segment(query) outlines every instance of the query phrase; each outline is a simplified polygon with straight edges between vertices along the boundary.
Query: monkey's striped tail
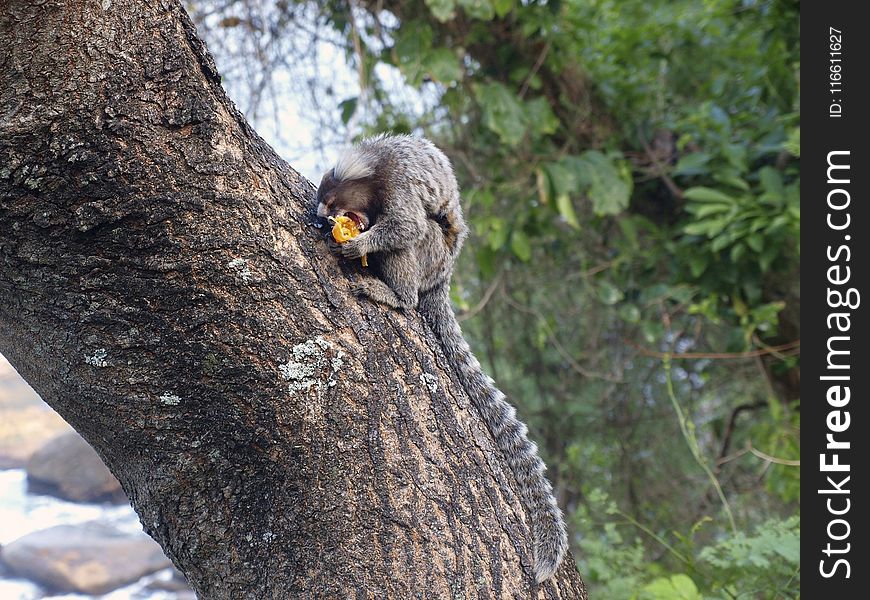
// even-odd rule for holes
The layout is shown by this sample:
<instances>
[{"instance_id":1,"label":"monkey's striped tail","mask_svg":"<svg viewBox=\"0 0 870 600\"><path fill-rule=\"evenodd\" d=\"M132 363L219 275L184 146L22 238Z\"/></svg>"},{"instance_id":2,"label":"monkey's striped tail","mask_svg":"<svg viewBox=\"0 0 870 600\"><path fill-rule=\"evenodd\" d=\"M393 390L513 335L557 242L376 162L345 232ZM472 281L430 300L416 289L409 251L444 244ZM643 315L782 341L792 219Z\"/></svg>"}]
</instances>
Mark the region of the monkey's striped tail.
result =
<instances>
[{"instance_id":1,"label":"monkey's striped tail","mask_svg":"<svg viewBox=\"0 0 870 600\"><path fill-rule=\"evenodd\" d=\"M461 381L515 476L522 501L531 522L534 541L534 570L537 583L550 578L556 571L567 549L567 535L562 513L555 500L551 485L544 473L546 467L538 455L536 444L527 438L528 427L517 419L515 409L507 402L503 393L495 387L493 380L482 371L479 361L475 358L463 336L450 304L448 286L444 285L425 293L420 297L418 309L440 340L448 360L459 369Z\"/></svg>"}]
</instances>

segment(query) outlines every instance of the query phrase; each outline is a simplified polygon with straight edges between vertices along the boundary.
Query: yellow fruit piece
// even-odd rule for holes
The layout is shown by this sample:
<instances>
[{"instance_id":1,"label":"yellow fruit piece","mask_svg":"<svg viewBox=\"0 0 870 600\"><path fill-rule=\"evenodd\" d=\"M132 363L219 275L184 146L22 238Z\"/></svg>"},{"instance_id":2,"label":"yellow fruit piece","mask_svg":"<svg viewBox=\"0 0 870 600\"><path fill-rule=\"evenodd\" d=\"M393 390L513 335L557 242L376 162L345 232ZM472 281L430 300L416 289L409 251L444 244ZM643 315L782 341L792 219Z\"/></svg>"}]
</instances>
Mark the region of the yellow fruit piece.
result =
<instances>
[{"instance_id":1,"label":"yellow fruit piece","mask_svg":"<svg viewBox=\"0 0 870 600\"><path fill-rule=\"evenodd\" d=\"M356 223L354 220L346 216L339 216L330 219L335 223L332 229L332 235L336 242L343 243L358 236L360 232Z\"/></svg>"},{"instance_id":2,"label":"yellow fruit piece","mask_svg":"<svg viewBox=\"0 0 870 600\"><path fill-rule=\"evenodd\" d=\"M334 224L332 230L332 234L335 241L339 243L343 243L356 237L361 233L355 221L348 216L328 217ZM367 256L363 255L361 261L363 267L368 267Z\"/></svg>"}]
</instances>

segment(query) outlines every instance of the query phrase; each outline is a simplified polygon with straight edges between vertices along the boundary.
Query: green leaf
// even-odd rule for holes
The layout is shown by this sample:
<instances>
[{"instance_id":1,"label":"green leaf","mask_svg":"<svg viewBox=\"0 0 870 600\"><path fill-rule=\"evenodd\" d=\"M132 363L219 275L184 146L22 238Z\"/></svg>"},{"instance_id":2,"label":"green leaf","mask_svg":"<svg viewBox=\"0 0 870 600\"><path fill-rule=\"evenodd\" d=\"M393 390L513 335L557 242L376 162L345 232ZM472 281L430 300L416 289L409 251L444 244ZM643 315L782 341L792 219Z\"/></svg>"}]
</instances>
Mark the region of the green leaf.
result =
<instances>
[{"instance_id":1,"label":"green leaf","mask_svg":"<svg viewBox=\"0 0 870 600\"><path fill-rule=\"evenodd\" d=\"M740 244L732 246L730 253L730 257L732 262L738 262L745 254L746 246Z\"/></svg>"},{"instance_id":2,"label":"green leaf","mask_svg":"<svg viewBox=\"0 0 870 600\"><path fill-rule=\"evenodd\" d=\"M757 252L761 252L764 245L764 240L763 236L757 233L749 235L746 239L746 243L753 251Z\"/></svg>"},{"instance_id":3,"label":"green leaf","mask_svg":"<svg viewBox=\"0 0 870 600\"><path fill-rule=\"evenodd\" d=\"M703 548L699 555L700 560L719 568L745 572L754 569L769 571L771 567L791 572L800 562L800 517L792 517L783 521L775 519L767 521L758 527L754 534L750 536L742 531L714 545Z\"/></svg>"},{"instance_id":4,"label":"green leaf","mask_svg":"<svg viewBox=\"0 0 870 600\"><path fill-rule=\"evenodd\" d=\"M786 187L785 194L786 202L791 206L799 209L800 203L800 180L798 179Z\"/></svg>"},{"instance_id":5,"label":"green leaf","mask_svg":"<svg viewBox=\"0 0 870 600\"><path fill-rule=\"evenodd\" d=\"M539 171L546 179L546 184L538 180L539 196L543 185L549 193L550 189L555 195L556 210L565 221L574 228L579 228L579 223L570 195L577 192L577 182L574 173L561 163L545 163Z\"/></svg>"},{"instance_id":6,"label":"green leaf","mask_svg":"<svg viewBox=\"0 0 870 600\"><path fill-rule=\"evenodd\" d=\"M799 563L800 557L800 535L783 535L778 538L773 546L776 552L791 564L795 564Z\"/></svg>"},{"instance_id":7,"label":"green leaf","mask_svg":"<svg viewBox=\"0 0 870 600\"><path fill-rule=\"evenodd\" d=\"M495 15L495 10L491 1L489 0L459 0L459 5L462 6L466 14L473 19L487 21L492 19Z\"/></svg>"},{"instance_id":8,"label":"green leaf","mask_svg":"<svg viewBox=\"0 0 870 600\"><path fill-rule=\"evenodd\" d=\"M767 193L776 198L780 198L784 197L784 188L781 175L778 170L770 166L766 166L759 170L759 177L762 187Z\"/></svg>"},{"instance_id":9,"label":"green leaf","mask_svg":"<svg viewBox=\"0 0 870 600\"><path fill-rule=\"evenodd\" d=\"M358 97L353 97L345 100L340 103L339 107L341 111L341 119L344 124L348 123L356 110L358 102Z\"/></svg>"},{"instance_id":10,"label":"green leaf","mask_svg":"<svg viewBox=\"0 0 870 600\"><path fill-rule=\"evenodd\" d=\"M398 58L398 67L410 85L416 87L422 84L423 77L426 72L424 68L423 61L430 53L433 37L433 31L428 25L418 22L410 21L399 31L393 48Z\"/></svg>"},{"instance_id":11,"label":"green leaf","mask_svg":"<svg viewBox=\"0 0 870 600\"><path fill-rule=\"evenodd\" d=\"M559 125L559 121L553 112L547 100L543 97L539 97L525 103L525 111L527 120L533 132L537 134L551 134L555 132Z\"/></svg>"},{"instance_id":12,"label":"green leaf","mask_svg":"<svg viewBox=\"0 0 870 600\"><path fill-rule=\"evenodd\" d=\"M717 235L714 236L710 245L710 249L714 252L718 252L722 250L727 247L735 241L736 237L734 232L728 232L727 234Z\"/></svg>"},{"instance_id":13,"label":"green leaf","mask_svg":"<svg viewBox=\"0 0 870 600\"><path fill-rule=\"evenodd\" d=\"M556 198L556 203L557 209L561 217L572 227L576 229L581 228L572 202L568 194L559 194Z\"/></svg>"},{"instance_id":14,"label":"green leaf","mask_svg":"<svg viewBox=\"0 0 870 600\"><path fill-rule=\"evenodd\" d=\"M707 173L710 170L705 167L711 158L711 154L704 152L695 152L681 157L672 171L672 175L698 175Z\"/></svg>"},{"instance_id":15,"label":"green leaf","mask_svg":"<svg viewBox=\"0 0 870 600\"><path fill-rule=\"evenodd\" d=\"M487 237L489 247L494 250L498 250L502 248L507 241L508 229L502 219L494 216L489 219L488 226L488 233Z\"/></svg>"},{"instance_id":16,"label":"green leaf","mask_svg":"<svg viewBox=\"0 0 870 600\"><path fill-rule=\"evenodd\" d=\"M800 158L800 127L797 127L790 132L787 139L783 144L783 148L795 157Z\"/></svg>"},{"instance_id":17,"label":"green leaf","mask_svg":"<svg viewBox=\"0 0 870 600\"><path fill-rule=\"evenodd\" d=\"M720 203L706 203L702 204L692 204L686 205L685 209L689 212L693 214L696 218L701 219L710 215L722 212L727 212L732 209L732 205Z\"/></svg>"},{"instance_id":18,"label":"green leaf","mask_svg":"<svg viewBox=\"0 0 870 600\"><path fill-rule=\"evenodd\" d=\"M531 246L528 237L522 230L517 229L512 232L511 239L511 248L513 252L518 258L524 262L528 262L531 257Z\"/></svg>"},{"instance_id":19,"label":"green leaf","mask_svg":"<svg viewBox=\"0 0 870 600\"><path fill-rule=\"evenodd\" d=\"M599 299L606 305L614 305L622 300L624 297L622 290L608 281L602 281L599 286L597 291Z\"/></svg>"},{"instance_id":20,"label":"green leaf","mask_svg":"<svg viewBox=\"0 0 870 600\"><path fill-rule=\"evenodd\" d=\"M626 240L631 248L636 249L639 245L639 241L637 229L637 224L634 219L629 217L630 218L621 218L618 220L618 224Z\"/></svg>"},{"instance_id":21,"label":"green leaf","mask_svg":"<svg viewBox=\"0 0 870 600\"><path fill-rule=\"evenodd\" d=\"M779 249L774 246L769 246L759 255L759 265L762 271L763 272L767 272L775 259L779 256Z\"/></svg>"},{"instance_id":22,"label":"green leaf","mask_svg":"<svg viewBox=\"0 0 870 600\"><path fill-rule=\"evenodd\" d=\"M495 195L491 189L488 187L486 188L473 188L466 190L463 194L467 205L475 204L487 208L491 207L495 201Z\"/></svg>"},{"instance_id":23,"label":"green leaf","mask_svg":"<svg viewBox=\"0 0 870 600\"><path fill-rule=\"evenodd\" d=\"M696 236L706 236L710 235L710 231L707 222L703 221L704 222L700 222L692 223L688 224L683 227L683 232L689 235Z\"/></svg>"},{"instance_id":24,"label":"green leaf","mask_svg":"<svg viewBox=\"0 0 870 600\"><path fill-rule=\"evenodd\" d=\"M653 321L645 320L641 322L641 329L644 340L649 344L653 344L660 340L663 336L664 330L663 332L664 327L660 321Z\"/></svg>"},{"instance_id":25,"label":"green leaf","mask_svg":"<svg viewBox=\"0 0 870 600\"><path fill-rule=\"evenodd\" d=\"M429 8L433 16L442 23L451 20L455 17L455 10L456 0L425 0L425 3Z\"/></svg>"},{"instance_id":26,"label":"green leaf","mask_svg":"<svg viewBox=\"0 0 870 600\"><path fill-rule=\"evenodd\" d=\"M700 277L706 270L708 265L708 260L706 255L702 253L696 253L688 255L688 260L690 271L693 277L696 278Z\"/></svg>"},{"instance_id":27,"label":"green leaf","mask_svg":"<svg viewBox=\"0 0 870 600\"><path fill-rule=\"evenodd\" d=\"M524 111L515 94L503 85L498 83L484 85L475 86L475 94L483 112L483 125L498 135L502 142L512 147L517 145L524 137L526 128Z\"/></svg>"},{"instance_id":28,"label":"green leaf","mask_svg":"<svg viewBox=\"0 0 870 600\"><path fill-rule=\"evenodd\" d=\"M706 187L694 187L684 190L683 194L685 198L696 201L703 202L718 202L731 204L735 203L735 199L728 195L718 190Z\"/></svg>"},{"instance_id":29,"label":"green leaf","mask_svg":"<svg viewBox=\"0 0 870 600\"><path fill-rule=\"evenodd\" d=\"M577 179L575 173L563 162L546 163L542 166L546 172L555 194L557 195L577 193L579 191Z\"/></svg>"},{"instance_id":30,"label":"green leaf","mask_svg":"<svg viewBox=\"0 0 870 600\"><path fill-rule=\"evenodd\" d=\"M692 300L694 293L693 289L686 285L677 285L675 286L671 286L667 288L667 296L678 303L686 303Z\"/></svg>"},{"instance_id":31,"label":"green leaf","mask_svg":"<svg viewBox=\"0 0 870 600\"><path fill-rule=\"evenodd\" d=\"M757 231L768 227L771 223L769 216L765 215L765 216L755 218L751 221L749 229L750 233L753 233Z\"/></svg>"},{"instance_id":32,"label":"green leaf","mask_svg":"<svg viewBox=\"0 0 870 600\"><path fill-rule=\"evenodd\" d=\"M423 60L423 68L433 80L443 84L448 84L462 79L463 71L460 62L454 52L446 48L438 48L428 53Z\"/></svg>"},{"instance_id":33,"label":"green leaf","mask_svg":"<svg viewBox=\"0 0 870 600\"><path fill-rule=\"evenodd\" d=\"M716 218L712 219L707 219L690 223L683 227L683 231L689 235L704 235L710 237L720 234L723 228L729 221L725 218Z\"/></svg>"},{"instance_id":34,"label":"green leaf","mask_svg":"<svg viewBox=\"0 0 870 600\"><path fill-rule=\"evenodd\" d=\"M747 169L747 155L746 146L739 144L726 144L723 148L723 153L733 167L743 174Z\"/></svg>"},{"instance_id":35,"label":"green leaf","mask_svg":"<svg viewBox=\"0 0 870 600\"><path fill-rule=\"evenodd\" d=\"M621 319L629 323L635 324L640 321L641 315L639 308L633 304L625 304L619 307L618 313Z\"/></svg>"},{"instance_id":36,"label":"green leaf","mask_svg":"<svg viewBox=\"0 0 870 600\"><path fill-rule=\"evenodd\" d=\"M749 184L732 169L728 169L717 172L713 175L713 179L720 183L745 191L749 191L750 187Z\"/></svg>"},{"instance_id":37,"label":"green leaf","mask_svg":"<svg viewBox=\"0 0 870 600\"><path fill-rule=\"evenodd\" d=\"M615 215L627 208L632 190L632 182L625 172L617 167L613 160L597 150L590 150L582 154L579 158L575 157L565 160L572 166L581 188L585 188L594 210L597 215Z\"/></svg>"},{"instance_id":38,"label":"green leaf","mask_svg":"<svg viewBox=\"0 0 870 600\"><path fill-rule=\"evenodd\" d=\"M500 18L502 18L512 10L514 6L514 0L493 0L492 4L496 14Z\"/></svg>"},{"instance_id":39,"label":"green leaf","mask_svg":"<svg viewBox=\"0 0 870 600\"><path fill-rule=\"evenodd\" d=\"M477 248L476 254L477 262L480 271L481 278L490 279L495 275L497 262L496 257L496 252L489 246L482 245Z\"/></svg>"},{"instance_id":40,"label":"green leaf","mask_svg":"<svg viewBox=\"0 0 870 600\"><path fill-rule=\"evenodd\" d=\"M703 600L703 596L701 595L693 581L686 574L679 574L668 577L662 577L654 580L643 588L643 594L642 598L650 600Z\"/></svg>"},{"instance_id":41,"label":"green leaf","mask_svg":"<svg viewBox=\"0 0 870 600\"><path fill-rule=\"evenodd\" d=\"M768 234L773 233L789 224L789 218L784 215L779 215L771 221L765 225L767 229Z\"/></svg>"}]
</instances>

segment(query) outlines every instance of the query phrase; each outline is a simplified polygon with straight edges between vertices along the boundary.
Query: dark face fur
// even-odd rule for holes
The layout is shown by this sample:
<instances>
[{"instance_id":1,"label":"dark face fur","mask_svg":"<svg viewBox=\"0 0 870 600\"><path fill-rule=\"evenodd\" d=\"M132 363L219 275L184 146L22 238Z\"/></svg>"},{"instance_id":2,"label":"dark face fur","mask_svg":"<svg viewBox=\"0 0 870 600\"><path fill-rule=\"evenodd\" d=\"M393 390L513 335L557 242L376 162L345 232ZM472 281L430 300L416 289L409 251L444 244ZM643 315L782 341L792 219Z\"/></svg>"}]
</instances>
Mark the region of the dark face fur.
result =
<instances>
[{"instance_id":1,"label":"dark face fur","mask_svg":"<svg viewBox=\"0 0 870 600\"><path fill-rule=\"evenodd\" d=\"M366 178L343 181L336 181L333 176L333 171L331 170L324 175L317 192L317 216L324 218L342 216L346 216L354 220L361 231L367 229L374 219L377 208L376 196L374 192L374 184L370 178Z\"/></svg>"}]
</instances>

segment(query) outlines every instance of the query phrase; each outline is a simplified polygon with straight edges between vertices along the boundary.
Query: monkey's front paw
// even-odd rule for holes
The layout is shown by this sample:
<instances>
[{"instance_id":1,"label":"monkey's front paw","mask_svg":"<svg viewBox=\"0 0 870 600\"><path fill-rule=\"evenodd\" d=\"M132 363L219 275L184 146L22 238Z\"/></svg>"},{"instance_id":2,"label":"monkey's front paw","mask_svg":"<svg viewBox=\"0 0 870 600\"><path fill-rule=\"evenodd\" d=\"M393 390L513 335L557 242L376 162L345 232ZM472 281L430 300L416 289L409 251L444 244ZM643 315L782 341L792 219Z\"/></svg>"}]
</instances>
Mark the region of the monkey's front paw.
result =
<instances>
[{"instance_id":1,"label":"monkey's front paw","mask_svg":"<svg viewBox=\"0 0 870 600\"><path fill-rule=\"evenodd\" d=\"M341 255L347 259L357 259L361 257L365 254L361 245L357 239L353 239L341 244Z\"/></svg>"},{"instance_id":2,"label":"monkey's front paw","mask_svg":"<svg viewBox=\"0 0 870 600\"><path fill-rule=\"evenodd\" d=\"M328 238L326 241L329 249L332 253L338 256L343 256L342 245L331 238Z\"/></svg>"}]
</instances>

